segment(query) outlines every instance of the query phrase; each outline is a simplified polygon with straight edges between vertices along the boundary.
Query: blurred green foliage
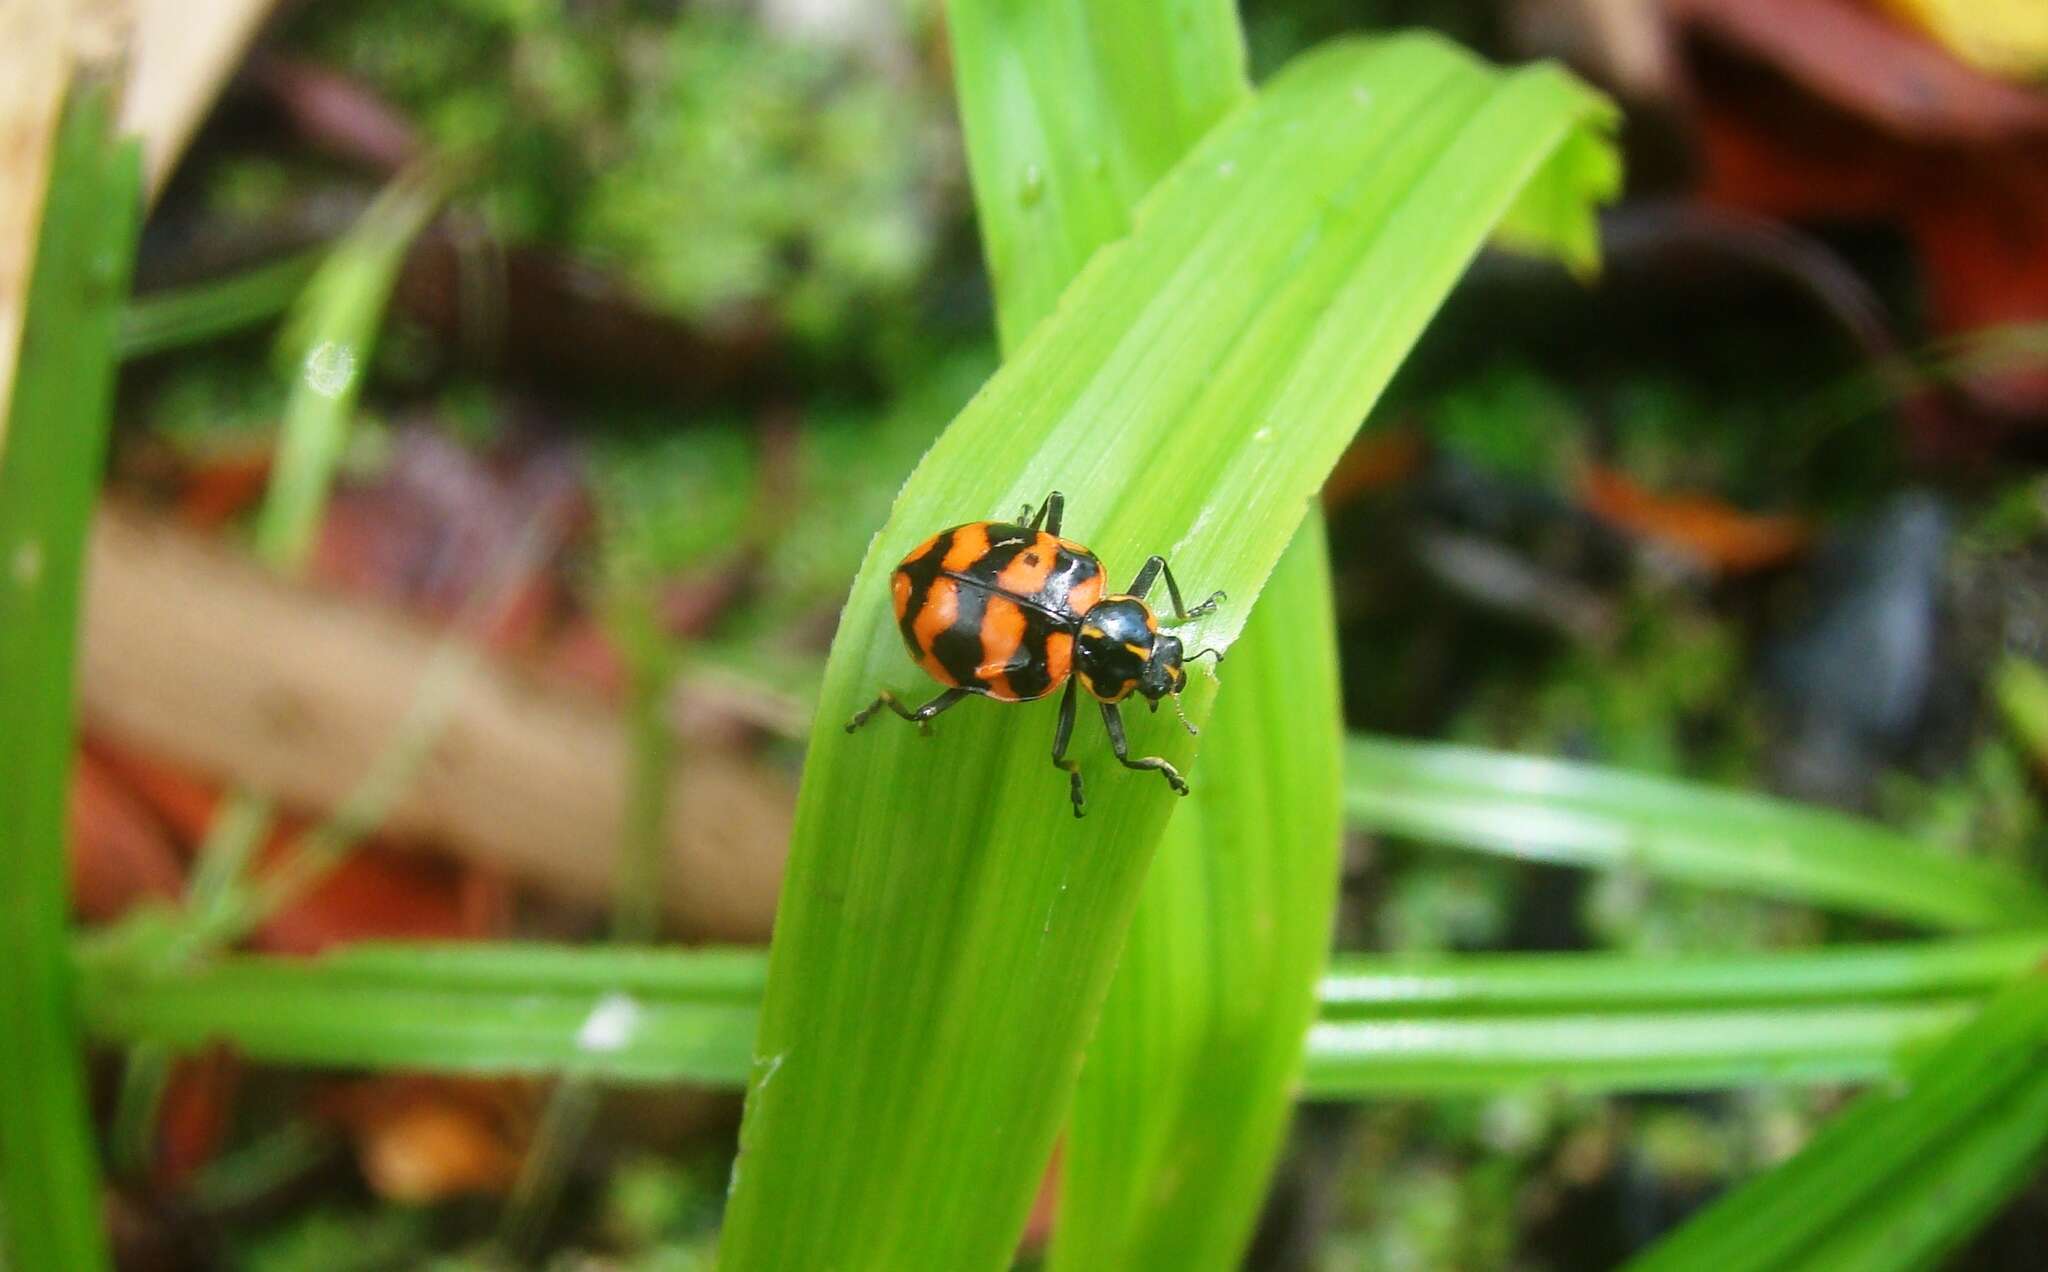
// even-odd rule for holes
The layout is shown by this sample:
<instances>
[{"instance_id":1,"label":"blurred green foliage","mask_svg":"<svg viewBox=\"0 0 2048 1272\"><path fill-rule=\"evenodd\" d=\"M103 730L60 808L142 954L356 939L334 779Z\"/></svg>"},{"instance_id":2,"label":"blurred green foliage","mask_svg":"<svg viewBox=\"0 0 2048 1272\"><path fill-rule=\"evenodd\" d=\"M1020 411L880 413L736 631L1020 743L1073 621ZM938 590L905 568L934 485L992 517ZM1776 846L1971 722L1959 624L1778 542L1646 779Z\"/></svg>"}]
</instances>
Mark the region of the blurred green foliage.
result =
<instances>
[{"instance_id":1,"label":"blurred green foliage","mask_svg":"<svg viewBox=\"0 0 2048 1272\"><path fill-rule=\"evenodd\" d=\"M802 338L825 343L873 336L874 323L898 320L931 258L958 167L943 84L905 68L878 69L856 51L812 41L764 38L759 23L717 7L652 5L610 0L568 6L515 0L467 0L440 7L431 23L400 0L309 9L288 34L307 55L351 73L401 107L435 146L478 163L477 203L495 232L511 242L550 243L620 275L645 299L669 311L715 324L743 320L752 309L771 309Z\"/></svg>"},{"instance_id":2,"label":"blurred green foliage","mask_svg":"<svg viewBox=\"0 0 2048 1272\"><path fill-rule=\"evenodd\" d=\"M427 139L474 165L461 204L507 241L546 247L605 271L661 310L715 327L768 315L809 347L851 351L873 378L864 397L818 390L794 376L785 420L582 403L573 409L596 499L597 545L584 578L601 606L630 594L643 617L662 588L758 551L749 595L692 645L692 657L809 701L847 584L906 472L995 364L971 240L946 68L928 3L877 5L893 54L771 33L733 6L633 0L456 0L430 9L396 0L355 0L296 9L282 27L285 51L346 72L397 105ZM1352 722L1751 788L1768 780L1768 708L1750 679L1755 622L1743 593L1592 553L1553 519L1498 536L1531 559L1595 581L1616 619L1607 643L1593 646L1469 603L1418 577L1401 533L1417 516L1406 492L1334 519ZM1734 1174L1781 1160L1838 1101L1834 1092L1776 1090L1708 1100L1595 1100L1546 1092L1382 1107L1360 1113L1340 1137L1328 1269L1584 1265L1618 1257L1624 1228L1640 1238ZM1731 329L1686 351L1696 366L1582 366L1511 345L1456 360L1439 382L1398 386L1386 408L1509 501L1568 510L1574 466L1595 456L1650 488L1714 492L1738 507L1836 517L1896 490L1902 471L1889 418L1831 406L1858 375L1810 349L1771 349ZM1650 950L1761 948L1844 933L1809 911L1658 885L1623 870L1588 879L1548 868L1382 842L1354 845L1345 941L1390 950L1483 949L1550 941ZM2048 861L2036 757L1992 724L1979 723L1942 763L1891 771L1876 785L1876 813L1918 838L2037 873ZM629 1156L573 1209L558 1266L708 1269L724 1166ZM284 392L258 350L231 344L183 355L137 382L150 432L187 456L241 448L275 423ZM467 1239L447 1215L364 1202L321 1207L230 1242L235 1266L266 1270L416 1264ZM1483 45L1496 34L1501 7L1483 0L1292 0L1244 6L1256 71L1335 31L1426 22ZM506 401L497 387L459 380L418 391L400 331L381 356L347 466L369 472L381 454L380 416L416 409L459 436L485 443L502 432ZM2004 595L2007 567L2040 555L2048 505L2040 479L2009 477L1963 496L1982 505L1955 542L1958 570ZM349 183L328 164L233 149L209 158L200 185L211 214L250 224Z\"/></svg>"}]
</instances>

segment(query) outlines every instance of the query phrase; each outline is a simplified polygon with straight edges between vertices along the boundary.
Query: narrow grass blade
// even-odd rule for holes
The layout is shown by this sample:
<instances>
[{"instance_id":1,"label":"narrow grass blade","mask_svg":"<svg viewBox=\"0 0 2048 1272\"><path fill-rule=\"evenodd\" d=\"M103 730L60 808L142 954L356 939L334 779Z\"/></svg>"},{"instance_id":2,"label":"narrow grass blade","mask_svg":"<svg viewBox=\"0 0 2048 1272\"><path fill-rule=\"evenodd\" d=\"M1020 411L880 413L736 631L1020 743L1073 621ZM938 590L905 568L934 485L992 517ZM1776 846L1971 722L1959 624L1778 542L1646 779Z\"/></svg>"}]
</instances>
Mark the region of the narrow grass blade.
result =
<instances>
[{"instance_id":1,"label":"narrow grass blade","mask_svg":"<svg viewBox=\"0 0 2048 1272\"><path fill-rule=\"evenodd\" d=\"M574 1074L617 1080L739 1086L747 1072L748 1047L756 1024L764 960L754 951L680 951L485 945L360 946L310 961L235 956L185 972L151 977L87 959L82 983L83 1015L96 1037L186 1049L224 1041L260 1061L327 1067L407 1068L476 1073Z\"/></svg>"},{"instance_id":2,"label":"narrow grass blade","mask_svg":"<svg viewBox=\"0 0 2048 1272\"><path fill-rule=\"evenodd\" d=\"M1632 1010L1607 1014L1565 1012L1523 1016L1448 1018L1417 1016L1320 1021L1311 1030L1304 1086L1309 1098L1328 1100L1477 1093L1538 1086L1588 1093L1679 1091L1751 1086L1873 1080L1893 1075L1907 1047L1940 1036L1968 1018L1971 1006L1965 1001L1914 1001L1871 1006L1832 1004L1750 1010L1719 1009L1690 1012Z\"/></svg>"},{"instance_id":3,"label":"narrow grass blade","mask_svg":"<svg viewBox=\"0 0 2048 1272\"><path fill-rule=\"evenodd\" d=\"M1798 953L1654 958L1613 954L1491 955L1419 958L1341 957L1323 982L1321 1017L1310 1034L1307 1091L1317 1099L1351 1099L1548 1085L1589 1092L1684 1090L1776 1083L1882 1079L1896 1075L1915 1047L1937 1038L1968 1017L1976 999L2034 968L2048 952L2048 932L1964 940L1855 946Z\"/></svg>"},{"instance_id":4,"label":"narrow grass blade","mask_svg":"<svg viewBox=\"0 0 2048 1272\"><path fill-rule=\"evenodd\" d=\"M1045 751L1054 710L970 704L943 718L935 743L887 726L848 739L836 726L885 684L914 684L888 609L886 574L906 549L946 524L1011 512L1055 487L1068 494L1068 533L1094 547L1116 574L1160 549L1192 591L1225 588L1234 603L1188 635L1198 643L1229 645L1337 454L1456 276L1557 146L1610 118L1599 98L1552 69L1499 76L1442 42L1420 37L1335 45L1301 60L1204 138L1140 203L1130 236L1096 253L1048 317L938 441L906 485L857 578L829 662L806 768L723 1247L725 1266L994 1267L1007 1258L1064 1109L1149 861L1175 797L1149 775L1118 772L1092 735L1075 748L1095 794L1087 821L1067 819ZM1135 748L1186 764L1194 744L1171 721L1136 716ZM1190 717L1205 721L1215 683L1201 676L1188 698Z\"/></svg>"},{"instance_id":5,"label":"narrow grass blade","mask_svg":"<svg viewBox=\"0 0 2048 1272\"><path fill-rule=\"evenodd\" d=\"M1854 945L1799 952L1651 957L1619 954L1485 954L1423 957L1339 956L1321 983L1321 1017L1324 1022L1445 1016L1480 1017L1550 1013L1783 1007L1975 996L2022 975L2048 957L2048 931L1953 940Z\"/></svg>"},{"instance_id":6,"label":"narrow grass blade","mask_svg":"<svg viewBox=\"0 0 2048 1272\"><path fill-rule=\"evenodd\" d=\"M1167 0L1149 4L952 0L947 10L969 166L1003 345L1012 350L1056 305L1061 294L1097 249L1127 233L1133 208L1221 117L1250 98L1241 32L1231 0Z\"/></svg>"},{"instance_id":7,"label":"narrow grass blade","mask_svg":"<svg viewBox=\"0 0 2048 1272\"><path fill-rule=\"evenodd\" d=\"M2048 1033L2048 977L2033 973L1993 999L1946 1043L1920 1059L1902 1082L1870 1091L1820 1131L1799 1155L1727 1195L1632 1265L1638 1269L1712 1268L1726 1272L1794 1266L1892 1267L1917 1265L1967 1230L2018 1176L2019 1166L2039 1150L2048 1129L2040 1054ZM1828 1259L1853 1254L1873 1260L1835 1263ZM1940 1172L1942 1162L1961 1173Z\"/></svg>"},{"instance_id":8,"label":"narrow grass blade","mask_svg":"<svg viewBox=\"0 0 2048 1272\"><path fill-rule=\"evenodd\" d=\"M11 1267L84 1269L106 1266L108 1256L100 1216L100 1191L67 956L67 802L75 744L75 652L85 535L101 473L113 401L115 329L132 262L140 218L140 164L135 146L111 140L113 87L105 80L81 78L63 109L29 290L19 363L0 456L0 960L8 984L0 1002L0 1221Z\"/></svg>"},{"instance_id":9,"label":"narrow grass blade","mask_svg":"<svg viewBox=\"0 0 2048 1272\"><path fill-rule=\"evenodd\" d=\"M423 166L407 170L380 194L307 281L280 340L280 351L293 379L283 418L275 467L256 529L256 550L272 567L296 573L312 545L343 450L389 295L406 250L440 205L446 177L436 168Z\"/></svg>"},{"instance_id":10,"label":"narrow grass blade","mask_svg":"<svg viewBox=\"0 0 2048 1272\"><path fill-rule=\"evenodd\" d=\"M314 275L323 258L319 252L306 252L259 266L226 278L136 297L122 311L119 332L119 353L125 359L142 357L211 340L261 324L282 314Z\"/></svg>"},{"instance_id":11,"label":"narrow grass blade","mask_svg":"<svg viewBox=\"0 0 2048 1272\"><path fill-rule=\"evenodd\" d=\"M1347 750L1346 809L1353 826L1492 853L1592 867L1636 870L1661 878L1964 930L2048 924L2048 892L2038 883L1993 865L1943 856L1888 828L1830 811L1744 793L1555 760L1384 738L1353 738Z\"/></svg>"},{"instance_id":12,"label":"narrow grass blade","mask_svg":"<svg viewBox=\"0 0 2048 1272\"><path fill-rule=\"evenodd\" d=\"M1993 676L1992 688L1995 699L2008 725L2028 749L2037 765L2048 766L2048 672L2031 662L2010 654L2001 660Z\"/></svg>"},{"instance_id":13,"label":"narrow grass blade","mask_svg":"<svg viewBox=\"0 0 2048 1272\"><path fill-rule=\"evenodd\" d=\"M1340 957L1320 985L1319 1019L1307 1033L1306 1095L1323 1101L1482 1092L1553 1082L1582 1091L1708 1089L1773 1082L1894 1078L1918 1048L1970 1014L1971 1006L2048 958L2048 933L1952 941L1899 943L1770 955L1646 958L1614 954ZM89 946L80 952L80 1011L96 1039L174 1050L226 1042L258 1062L490 1074L579 1074L605 1080L741 1085L767 970L764 950L673 949L466 943L362 945L312 960L236 956L181 971L145 969L118 948ZM1221 1019L1256 976L1196 968L1148 945L1132 947L1154 969L1176 969ZM1157 1079L1185 1090L1180 1110L1206 1085L1199 1070L1177 1059ZM1187 1128L1177 1143L1219 1143L1222 1132ZM1241 1047L1227 1057L1248 1064L1277 1062ZM1219 1126L1256 1126L1245 1118L1220 1120Z\"/></svg>"},{"instance_id":14,"label":"narrow grass blade","mask_svg":"<svg viewBox=\"0 0 2048 1272\"><path fill-rule=\"evenodd\" d=\"M2036 1066L2007 1095L1982 1113L1945 1148L1926 1157L1890 1185L1881 1203L1837 1229L1802 1257L1807 1266L1856 1269L1874 1272L1935 1266L1985 1221L2038 1171L2048 1139L2048 1066Z\"/></svg>"}]
</instances>

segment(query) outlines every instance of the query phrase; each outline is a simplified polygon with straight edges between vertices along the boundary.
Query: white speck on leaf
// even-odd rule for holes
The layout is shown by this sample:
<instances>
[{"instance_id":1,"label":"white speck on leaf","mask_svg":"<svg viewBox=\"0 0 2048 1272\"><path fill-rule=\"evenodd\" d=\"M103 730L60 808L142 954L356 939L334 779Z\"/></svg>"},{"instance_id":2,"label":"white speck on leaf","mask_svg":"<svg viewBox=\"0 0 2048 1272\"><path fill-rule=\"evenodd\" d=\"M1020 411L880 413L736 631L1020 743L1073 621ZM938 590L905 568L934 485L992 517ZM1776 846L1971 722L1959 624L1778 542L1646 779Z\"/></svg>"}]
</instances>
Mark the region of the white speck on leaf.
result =
<instances>
[{"instance_id":1,"label":"white speck on leaf","mask_svg":"<svg viewBox=\"0 0 2048 1272\"><path fill-rule=\"evenodd\" d=\"M10 562L12 575L16 583L24 590L34 587L40 579L43 567L43 551L40 541L32 539L19 543Z\"/></svg>"},{"instance_id":2,"label":"white speck on leaf","mask_svg":"<svg viewBox=\"0 0 2048 1272\"><path fill-rule=\"evenodd\" d=\"M580 1050L592 1053L611 1053L621 1050L631 1042L639 1028L642 1012L636 1001L625 993L613 992L602 997L593 1008L578 1032L577 1045Z\"/></svg>"},{"instance_id":3,"label":"white speck on leaf","mask_svg":"<svg viewBox=\"0 0 2048 1272\"><path fill-rule=\"evenodd\" d=\"M309 388L327 398L339 398L355 380L357 359L354 349L350 346L332 341L323 341L307 353L303 366L303 377Z\"/></svg>"}]
</instances>

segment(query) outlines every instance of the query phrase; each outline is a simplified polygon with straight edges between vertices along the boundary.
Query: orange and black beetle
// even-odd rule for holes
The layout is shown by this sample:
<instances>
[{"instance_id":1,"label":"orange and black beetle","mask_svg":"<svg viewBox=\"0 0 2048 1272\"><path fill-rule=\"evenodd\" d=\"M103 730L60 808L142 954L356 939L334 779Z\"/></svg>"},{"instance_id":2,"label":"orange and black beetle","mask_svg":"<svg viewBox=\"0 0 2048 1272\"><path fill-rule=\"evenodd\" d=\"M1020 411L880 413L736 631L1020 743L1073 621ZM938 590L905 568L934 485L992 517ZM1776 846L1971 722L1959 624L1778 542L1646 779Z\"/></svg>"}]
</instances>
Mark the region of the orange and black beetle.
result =
<instances>
[{"instance_id":1,"label":"orange and black beetle","mask_svg":"<svg viewBox=\"0 0 2048 1272\"><path fill-rule=\"evenodd\" d=\"M1177 624L1211 612L1224 595L1220 590L1192 609L1185 608L1175 577L1162 556L1150 556L1125 593L1105 597L1102 563L1086 547L1059 537L1064 497L1052 491L1027 524L977 521L940 532L911 550L891 575L895 615L910 656L947 690L913 711L886 690L845 726L850 734L885 707L929 733L928 721L973 693L1012 703L1042 699L1066 682L1052 748L1053 764L1068 773L1074 816L1083 815L1083 785L1077 762L1065 757L1075 720L1077 684L1098 700L1115 755L1128 768L1158 770L1177 794L1189 789L1175 768L1161 757L1130 758L1118 704L1137 691L1156 709L1160 698L1180 693L1186 682L1181 641L1159 631L1160 623L1143 599L1153 583L1163 575Z\"/></svg>"}]
</instances>

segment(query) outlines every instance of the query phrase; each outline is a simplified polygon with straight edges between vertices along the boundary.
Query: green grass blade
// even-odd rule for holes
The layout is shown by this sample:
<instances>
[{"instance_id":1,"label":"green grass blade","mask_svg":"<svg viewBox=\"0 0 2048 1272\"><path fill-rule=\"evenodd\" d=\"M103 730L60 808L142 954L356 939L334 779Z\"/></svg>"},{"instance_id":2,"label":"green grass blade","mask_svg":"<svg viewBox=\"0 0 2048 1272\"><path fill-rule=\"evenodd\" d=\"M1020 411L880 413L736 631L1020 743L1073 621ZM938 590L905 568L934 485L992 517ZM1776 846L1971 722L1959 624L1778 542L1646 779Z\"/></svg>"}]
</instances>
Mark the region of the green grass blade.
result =
<instances>
[{"instance_id":1,"label":"green grass blade","mask_svg":"<svg viewBox=\"0 0 2048 1272\"><path fill-rule=\"evenodd\" d=\"M1235 6L1228 0L1165 0L1147 4L952 0L948 15L968 161L1003 345L1011 350L1054 308L1062 292L1098 248L1125 235L1137 202L1221 117L1251 96Z\"/></svg>"},{"instance_id":2,"label":"green grass blade","mask_svg":"<svg viewBox=\"0 0 2048 1272\"><path fill-rule=\"evenodd\" d=\"M1661 878L1965 930L2048 923L2048 891L2036 882L1990 864L1941 856L1895 831L1834 812L1760 796L1568 762L1455 746L1360 737L1347 746L1346 812L1354 826L1487 852L1590 867L1631 869Z\"/></svg>"},{"instance_id":3,"label":"green grass blade","mask_svg":"<svg viewBox=\"0 0 2048 1272\"><path fill-rule=\"evenodd\" d=\"M2017 656L2008 655L2000 661L1993 675L1993 695L2008 725L2035 758L2037 764L2048 764L2048 673L2035 664Z\"/></svg>"},{"instance_id":4,"label":"green grass blade","mask_svg":"<svg viewBox=\"0 0 2048 1272\"><path fill-rule=\"evenodd\" d=\"M311 548L343 450L392 286L406 250L440 205L445 180L436 169L419 166L394 179L325 258L299 295L280 340L280 352L293 378L283 417L274 472L256 525L256 551L272 567L295 573Z\"/></svg>"},{"instance_id":5,"label":"green grass blade","mask_svg":"<svg viewBox=\"0 0 2048 1272\"><path fill-rule=\"evenodd\" d=\"M100 1190L67 957L67 803L75 744L75 652L86 532L101 474L113 399L115 331L140 224L140 164L134 144L112 142L112 87L100 79L83 79L74 87L60 121L28 297L18 371L0 448L0 963L8 983L0 1001L0 1225L11 1267L87 1269L106 1265L108 1256L100 1216Z\"/></svg>"},{"instance_id":6,"label":"green grass blade","mask_svg":"<svg viewBox=\"0 0 2048 1272\"><path fill-rule=\"evenodd\" d=\"M2048 932L1951 941L1854 946L1790 954L1661 957L1597 954L1340 958L1323 982L1321 1016L1310 1035L1307 1092L1320 1099L1345 1099L1551 1085L1589 1092L1684 1090L1775 1083L1877 1079L1896 1075L1912 1048L1938 1037L1967 1017L1973 1000L2035 967L2048 952Z\"/></svg>"},{"instance_id":7,"label":"green grass blade","mask_svg":"<svg viewBox=\"0 0 2048 1272\"><path fill-rule=\"evenodd\" d=\"M257 325L283 314L318 269L323 254L306 252L261 265L226 278L135 297L122 312L119 331L119 354L124 359L142 357L203 342Z\"/></svg>"},{"instance_id":8,"label":"green grass blade","mask_svg":"<svg viewBox=\"0 0 2048 1272\"><path fill-rule=\"evenodd\" d=\"M1807 1266L1857 1269L1868 1272L1930 1267L1971 1234L2038 1169L2048 1137L2048 1066L2041 1066L2021 1080L2010 1093L1982 1113L1947 1146L1925 1158L1889 1186L1883 1203L1852 1219L1802 1256Z\"/></svg>"},{"instance_id":9,"label":"green grass blade","mask_svg":"<svg viewBox=\"0 0 2048 1272\"><path fill-rule=\"evenodd\" d=\"M1971 1005L2048 957L2048 933L1859 946L1786 954L1647 958L1614 954L1340 957L1320 985L1320 1018L1308 1034L1307 1095L1328 1100L1482 1092L1551 1082L1586 1091L1705 1089L1769 1082L1858 1080L1896 1076L1911 1051L1967 1016ZM81 952L80 1011L99 1040L180 1049L225 1041L257 1061L329 1067L410 1068L477 1074L577 1073L608 1080L740 1085L766 975L761 949L606 948L485 943L360 945L313 960L237 956L178 972L147 971L114 951ZM1185 985L1222 1017L1251 989L1257 973L1191 968L1149 945L1132 949L1150 961L1147 977L1178 967ZM1214 1084L1168 1048L1158 1081L1184 1089L1175 1110ZM1174 1141L1202 1147L1223 1141L1222 1132L1187 1129ZM593 1049L581 1042L595 1014L610 1045ZM1228 1057L1244 1064L1278 1064L1241 1048ZM1256 1126L1249 1117L1220 1125Z\"/></svg>"},{"instance_id":10,"label":"green grass blade","mask_svg":"<svg viewBox=\"0 0 2048 1272\"><path fill-rule=\"evenodd\" d=\"M1422 1016L1318 1022L1311 1031L1305 1089L1310 1098L1327 1100L1477 1093L1537 1085L1587 1093L1679 1091L1762 1085L1871 1080L1895 1074L1904 1049L1951 1030L1970 1015L1968 1002L1915 1001L1879 1005L1809 1004L1796 1008L1716 1009L1691 1012L1632 1010L1608 1014L1561 1012L1524 1016L1445 1018Z\"/></svg>"},{"instance_id":11,"label":"green grass blade","mask_svg":"<svg viewBox=\"0 0 2048 1272\"><path fill-rule=\"evenodd\" d=\"M2048 933L2034 932L1953 940L1855 945L1792 953L1652 957L1620 954L1483 954L1423 957L1339 956L1321 983L1321 1018L1326 1021L1455 1016L1478 1017L1567 1011L1586 1012L1774 1007L1976 995L2019 976L2048 957Z\"/></svg>"},{"instance_id":12,"label":"green grass blade","mask_svg":"<svg viewBox=\"0 0 2048 1272\"><path fill-rule=\"evenodd\" d=\"M1144 198L1129 237L1096 253L1047 319L950 427L907 483L858 577L829 662L806 768L723 1251L726 1266L997 1266L1007 1257L1060 1119L1172 796L1161 784L1111 769L1099 736L1083 735L1075 751L1093 785L1093 812L1084 823L1066 818L1045 752L1054 708L968 705L943 719L936 742L887 726L847 739L836 726L883 684L915 684L888 613L886 573L908 547L946 524L1013 510L1057 486L1067 491L1070 534L1092 544L1116 574L1163 549L1192 590L1228 589L1234 603L1193 637L1230 642L1331 464L1459 271L1558 144L1609 117L1601 101L1559 71L1498 76L1439 40L1417 38L1336 45L1295 63L1247 108L1226 118ZM1185 763L1194 746L1171 722L1138 715L1133 746ZM1189 714L1206 720L1214 683L1199 676Z\"/></svg>"},{"instance_id":13,"label":"green grass blade","mask_svg":"<svg viewBox=\"0 0 2048 1272\"><path fill-rule=\"evenodd\" d=\"M488 1074L579 1074L621 1081L656 1081L738 1086L746 1077L749 1044L755 1029L764 961L758 951L678 951L499 945L365 945L308 961L238 956L169 975L139 975L87 959L82 984L83 1015L95 1036L186 1050L225 1040L258 1061L316 1066L417 1069Z\"/></svg>"},{"instance_id":14,"label":"green grass blade","mask_svg":"<svg viewBox=\"0 0 2048 1272\"><path fill-rule=\"evenodd\" d=\"M1729 1272L1790 1266L1886 1266L1915 1264L1914 1250L1935 1251L1967 1229L2018 1175L2017 1165L2037 1151L2048 1128L2041 1106L2041 1049L2048 1036L2048 978L2036 973L1998 995L1946 1043L1920 1059L1903 1082L1872 1090L1824 1128L1792 1160L1732 1191L1632 1265L1638 1269L1712 1268ZM1953 1179L1929 1172L1937 1159L1979 1150L1986 1154ZM1876 1263L1822 1263L1825 1253L1873 1254ZM1914 1244L1886 1251L1881 1242L1892 1236Z\"/></svg>"}]
</instances>

